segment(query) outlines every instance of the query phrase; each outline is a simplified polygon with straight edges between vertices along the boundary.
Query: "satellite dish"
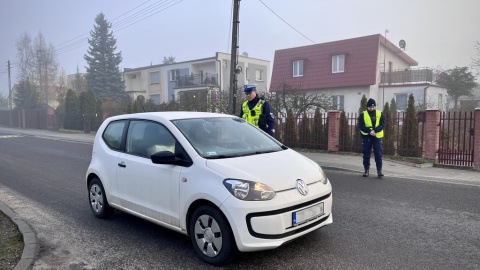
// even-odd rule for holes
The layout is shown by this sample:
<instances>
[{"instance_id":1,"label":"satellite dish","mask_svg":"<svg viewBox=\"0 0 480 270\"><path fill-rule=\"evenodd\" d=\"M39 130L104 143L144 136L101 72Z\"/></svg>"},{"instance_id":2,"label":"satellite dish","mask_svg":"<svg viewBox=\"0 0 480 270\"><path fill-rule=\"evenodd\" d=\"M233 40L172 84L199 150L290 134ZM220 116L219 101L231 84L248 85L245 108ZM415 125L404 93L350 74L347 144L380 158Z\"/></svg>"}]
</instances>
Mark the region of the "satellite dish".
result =
<instances>
[{"instance_id":1,"label":"satellite dish","mask_svg":"<svg viewBox=\"0 0 480 270\"><path fill-rule=\"evenodd\" d=\"M400 48L404 50L405 50L406 44L406 42L402 39L401 41L400 39L399 46Z\"/></svg>"},{"instance_id":2,"label":"satellite dish","mask_svg":"<svg viewBox=\"0 0 480 270\"><path fill-rule=\"evenodd\" d=\"M242 56L247 57L248 57L248 53L246 52L244 52L243 51Z\"/></svg>"}]
</instances>

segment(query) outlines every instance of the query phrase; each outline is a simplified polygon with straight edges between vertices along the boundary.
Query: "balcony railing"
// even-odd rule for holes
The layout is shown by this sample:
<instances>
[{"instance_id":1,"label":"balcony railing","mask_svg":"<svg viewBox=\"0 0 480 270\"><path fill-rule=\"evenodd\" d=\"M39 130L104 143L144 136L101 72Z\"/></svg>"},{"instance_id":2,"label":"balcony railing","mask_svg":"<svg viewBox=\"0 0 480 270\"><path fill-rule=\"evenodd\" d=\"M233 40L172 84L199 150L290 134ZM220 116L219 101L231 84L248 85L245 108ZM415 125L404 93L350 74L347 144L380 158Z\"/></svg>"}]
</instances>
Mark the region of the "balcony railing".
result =
<instances>
[{"instance_id":1,"label":"balcony railing","mask_svg":"<svg viewBox=\"0 0 480 270\"><path fill-rule=\"evenodd\" d=\"M207 73L199 74L193 74L189 75L183 76L178 77L176 83L175 88L185 88L202 86L213 85L218 85L218 74L211 74Z\"/></svg>"},{"instance_id":2,"label":"balcony railing","mask_svg":"<svg viewBox=\"0 0 480 270\"><path fill-rule=\"evenodd\" d=\"M430 83L434 82L435 78L434 73L432 69L425 68L423 69L417 69L397 70L389 72L381 72L381 80L380 84L391 85L407 84L424 83Z\"/></svg>"}]
</instances>

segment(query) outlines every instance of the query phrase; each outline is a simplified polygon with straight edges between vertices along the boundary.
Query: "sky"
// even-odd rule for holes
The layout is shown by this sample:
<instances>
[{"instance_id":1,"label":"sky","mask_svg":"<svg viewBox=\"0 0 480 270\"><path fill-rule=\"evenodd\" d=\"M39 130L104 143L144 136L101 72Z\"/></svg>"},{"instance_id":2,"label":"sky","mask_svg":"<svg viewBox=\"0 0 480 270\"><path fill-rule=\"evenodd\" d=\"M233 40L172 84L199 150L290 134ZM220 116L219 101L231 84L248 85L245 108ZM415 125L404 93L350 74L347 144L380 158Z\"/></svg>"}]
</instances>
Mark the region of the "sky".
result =
<instances>
[{"instance_id":1,"label":"sky","mask_svg":"<svg viewBox=\"0 0 480 270\"><path fill-rule=\"evenodd\" d=\"M16 43L24 32L35 38L41 32L47 44L52 44L57 50L57 61L66 74L74 74L78 70L84 73L86 64L84 57L88 48L87 38L95 23L95 18L101 11L112 24L114 35L117 41L117 51L121 51L123 60L119 68L135 68L162 63L164 57L173 56L177 62L212 57L218 52L230 53L233 0L84 0L80 1L62 0L0 0L2 5L0 12L0 95L8 96L8 84L7 61L12 63L11 76L12 87L17 81L16 73ZM275 50L309 45L376 34L386 35L387 39L397 45L401 39L406 41L405 52L419 63L418 67L442 68L471 67L472 58L478 57L475 45L480 39L480 0L474 0L311 0L240 0L239 53L247 52L250 57L268 60L273 68Z\"/></svg>"}]
</instances>

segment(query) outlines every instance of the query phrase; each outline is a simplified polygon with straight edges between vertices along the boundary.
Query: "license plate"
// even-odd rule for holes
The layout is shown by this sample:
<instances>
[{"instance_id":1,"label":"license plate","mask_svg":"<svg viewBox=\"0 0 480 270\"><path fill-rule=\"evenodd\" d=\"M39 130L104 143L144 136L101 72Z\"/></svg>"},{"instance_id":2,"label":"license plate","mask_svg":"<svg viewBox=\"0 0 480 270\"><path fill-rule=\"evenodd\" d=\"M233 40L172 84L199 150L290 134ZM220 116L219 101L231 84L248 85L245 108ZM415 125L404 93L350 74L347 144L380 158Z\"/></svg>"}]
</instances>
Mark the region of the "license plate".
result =
<instances>
[{"instance_id":1,"label":"license plate","mask_svg":"<svg viewBox=\"0 0 480 270\"><path fill-rule=\"evenodd\" d=\"M324 206L323 202L317 204L293 213L292 214L292 220L293 226L297 226L304 223L317 218L323 215L324 213Z\"/></svg>"}]
</instances>

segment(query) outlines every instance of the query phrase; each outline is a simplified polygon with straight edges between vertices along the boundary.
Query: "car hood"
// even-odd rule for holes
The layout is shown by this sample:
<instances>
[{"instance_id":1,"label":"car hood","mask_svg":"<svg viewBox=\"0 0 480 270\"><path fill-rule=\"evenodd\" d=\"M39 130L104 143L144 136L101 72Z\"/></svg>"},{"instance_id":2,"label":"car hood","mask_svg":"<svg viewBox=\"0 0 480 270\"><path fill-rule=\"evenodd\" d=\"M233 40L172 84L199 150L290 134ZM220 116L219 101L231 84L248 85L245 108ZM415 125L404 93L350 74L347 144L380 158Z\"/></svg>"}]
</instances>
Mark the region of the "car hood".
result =
<instances>
[{"instance_id":1,"label":"car hood","mask_svg":"<svg viewBox=\"0 0 480 270\"><path fill-rule=\"evenodd\" d=\"M304 156L290 149L275 152L242 157L221 159L208 159L205 164L210 168L221 174L226 178L240 179L260 182L269 186L276 191L287 190L295 187L296 179L301 179L308 184L319 181L321 176L320 171L321 170L318 164Z\"/></svg>"}]
</instances>

